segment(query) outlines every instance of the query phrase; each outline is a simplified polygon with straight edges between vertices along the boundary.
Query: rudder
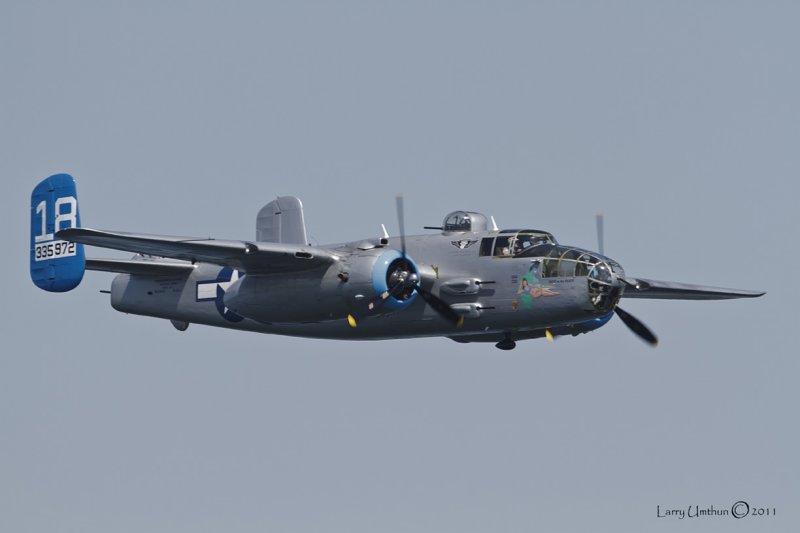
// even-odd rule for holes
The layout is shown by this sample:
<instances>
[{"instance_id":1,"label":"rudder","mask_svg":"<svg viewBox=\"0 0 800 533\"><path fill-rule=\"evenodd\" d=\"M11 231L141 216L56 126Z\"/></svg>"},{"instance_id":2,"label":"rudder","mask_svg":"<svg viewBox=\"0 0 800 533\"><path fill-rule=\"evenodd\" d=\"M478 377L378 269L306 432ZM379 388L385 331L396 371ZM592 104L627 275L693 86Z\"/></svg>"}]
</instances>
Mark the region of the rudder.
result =
<instances>
[{"instance_id":1,"label":"rudder","mask_svg":"<svg viewBox=\"0 0 800 533\"><path fill-rule=\"evenodd\" d=\"M52 292L65 292L74 288L81 282L85 269L85 254L82 244L61 240L56 237L57 232L63 229L80 226L80 219L75 180L69 174L56 174L41 181L33 190L31 197L30 264L30 276L35 285L44 290Z\"/></svg>"},{"instance_id":2,"label":"rudder","mask_svg":"<svg viewBox=\"0 0 800 533\"><path fill-rule=\"evenodd\" d=\"M262 207L257 216L256 227L256 241L307 245L308 241L306 231L302 203L300 199L294 196L281 196Z\"/></svg>"}]
</instances>

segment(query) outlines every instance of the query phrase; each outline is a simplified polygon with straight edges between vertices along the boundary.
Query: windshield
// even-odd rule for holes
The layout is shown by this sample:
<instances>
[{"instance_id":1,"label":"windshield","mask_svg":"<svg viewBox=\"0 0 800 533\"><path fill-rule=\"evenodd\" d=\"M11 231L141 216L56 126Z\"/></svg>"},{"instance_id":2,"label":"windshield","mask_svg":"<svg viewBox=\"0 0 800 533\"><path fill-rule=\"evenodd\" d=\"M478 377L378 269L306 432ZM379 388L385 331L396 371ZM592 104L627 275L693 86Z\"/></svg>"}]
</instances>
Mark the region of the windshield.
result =
<instances>
[{"instance_id":1,"label":"windshield","mask_svg":"<svg viewBox=\"0 0 800 533\"><path fill-rule=\"evenodd\" d=\"M513 257L524 257L526 253L530 253L535 247L545 245L553 245L553 237L547 234L535 233L526 233L520 232L513 241Z\"/></svg>"},{"instance_id":2,"label":"windshield","mask_svg":"<svg viewBox=\"0 0 800 533\"><path fill-rule=\"evenodd\" d=\"M540 255L538 253L531 255L533 249L541 246L552 246L556 243L553 237L550 233L534 230L504 230L496 237L487 237L482 240L480 251L480 256L509 257L531 257Z\"/></svg>"}]
</instances>

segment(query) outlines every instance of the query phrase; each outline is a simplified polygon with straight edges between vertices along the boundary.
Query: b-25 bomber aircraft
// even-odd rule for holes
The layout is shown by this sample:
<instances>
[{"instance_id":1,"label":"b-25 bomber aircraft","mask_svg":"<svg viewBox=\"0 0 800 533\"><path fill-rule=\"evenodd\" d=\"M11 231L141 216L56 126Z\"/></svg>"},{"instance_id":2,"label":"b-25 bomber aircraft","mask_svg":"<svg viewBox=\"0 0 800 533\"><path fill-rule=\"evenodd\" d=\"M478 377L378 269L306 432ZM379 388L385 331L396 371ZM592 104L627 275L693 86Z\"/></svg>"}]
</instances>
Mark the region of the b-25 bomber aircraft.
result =
<instances>
[{"instance_id":1,"label":"b-25 bomber aircraft","mask_svg":"<svg viewBox=\"0 0 800 533\"><path fill-rule=\"evenodd\" d=\"M617 262L602 254L601 218L597 220L600 253L559 244L550 232L533 229L501 229L479 212L458 211L448 214L435 233L405 237L402 197L396 198L400 236L390 238L384 227L382 236L340 244L313 246L308 243L301 200L292 196L277 197L258 212L254 240L223 240L103 231L81 227L75 180L68 174L57 174L43 180L33 189L31 207L30 271L33 282L46 291L65 292L79 285L86 269L117 273L108 292L112 307L121 312L167 319L181 332L194 323L242 330L314 338L358 340L444 336L459 342L492 342L499 349L513 349L520 340L583 334L602 327L616 314L638 336L653 346L658 339L643 323L619 307L621 298L685 299L704 300L758 297L762 292L718 288L630 277ZM131 259L85 259L84 244L136 253Z\"/></svg>"}]
</instances>

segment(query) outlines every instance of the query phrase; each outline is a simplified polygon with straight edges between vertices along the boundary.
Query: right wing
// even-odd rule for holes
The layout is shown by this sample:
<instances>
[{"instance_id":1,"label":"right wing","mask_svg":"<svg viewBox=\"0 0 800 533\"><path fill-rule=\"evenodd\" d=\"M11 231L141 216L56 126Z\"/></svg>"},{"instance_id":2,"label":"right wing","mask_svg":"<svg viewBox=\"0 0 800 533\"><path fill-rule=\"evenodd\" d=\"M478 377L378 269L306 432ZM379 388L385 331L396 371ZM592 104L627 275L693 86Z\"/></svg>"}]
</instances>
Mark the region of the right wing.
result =
<instances>
[{"instance_id":1,"label":"right wing","mask_svg":"<svg viewBox=\"0 0 800 533\"><path fill-rule=\"evenodd\" d=\"M148 255L178 259L191 262L203 262L227 266L250 273L279 273L303 271L328 266L339 260L339 256L327 250L305 245L193 238L103 231L84 228L70 228L58 231L57 236L64 240L95 246L132 252Z\"/></svg>"},{"instance_id":2,"label":"right wing","mask_svg":"<svg viewBox=\"0 0 800 533\"><path fill-rule=\"evenodd\" d=\"M627 278L623 280L626 285L622 298L668 299L691 300L712 300L759 297L765 294L765 292L723 288L695 285L675 282L654 280L639 278Z\"/></svg>"}]
</instances>

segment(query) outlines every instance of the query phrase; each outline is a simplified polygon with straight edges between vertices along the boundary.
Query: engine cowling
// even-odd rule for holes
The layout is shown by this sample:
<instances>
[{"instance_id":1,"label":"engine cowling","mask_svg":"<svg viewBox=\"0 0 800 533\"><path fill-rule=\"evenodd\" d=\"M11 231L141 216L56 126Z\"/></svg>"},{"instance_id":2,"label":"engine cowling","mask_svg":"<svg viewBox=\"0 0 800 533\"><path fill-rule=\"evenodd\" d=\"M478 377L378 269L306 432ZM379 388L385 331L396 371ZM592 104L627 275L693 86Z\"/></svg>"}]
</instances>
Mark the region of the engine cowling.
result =
<instances>
[{"instance_id":1,"label":"engine cowling","mask_svg":"<svg viewBox=\"0 0 800 533\"><path fill-rule=\"evenodd\" d=\"M404 257L398 250L382 248L375 248L354 254L346 260L344 265L347 281L342 283L342 288L347 304L351 310L360 311L371 301L400 283L405 283L404 287L396 293L388 297L373 314L382 314L401 310L411 305L417 297L417 293L414 289L413 284L407 282L419 275L419 270L415 262L408 256Z\"/></svg>"}]
</instances>

